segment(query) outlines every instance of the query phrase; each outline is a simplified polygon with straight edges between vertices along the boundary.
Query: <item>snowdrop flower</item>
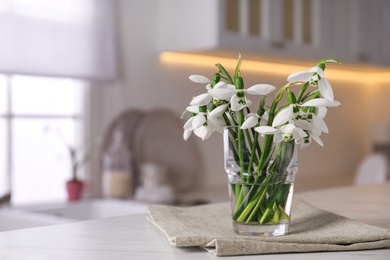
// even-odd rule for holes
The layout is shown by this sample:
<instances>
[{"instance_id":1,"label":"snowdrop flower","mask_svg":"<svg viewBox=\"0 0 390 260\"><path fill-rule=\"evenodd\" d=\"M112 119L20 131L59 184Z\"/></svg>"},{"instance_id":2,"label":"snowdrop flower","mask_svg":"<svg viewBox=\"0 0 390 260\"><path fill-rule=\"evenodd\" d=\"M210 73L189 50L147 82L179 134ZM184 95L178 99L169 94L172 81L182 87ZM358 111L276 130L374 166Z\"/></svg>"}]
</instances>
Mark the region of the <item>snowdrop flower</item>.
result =
<instances>
[{"instance_id":1,"label":"snowdrop flower","mask_svg":"<svg viewBox=\"0 0 390 260\"><path fill-rule=\"evenodd\" d=\"M190 104L190 105L201 106L206 105L212 101L213 99L224 100L230 100L232 96L236 93L235 86L222 81L220 81L212 88L211 89L211 84L206 85L207 92L194 97ZM204 80L205 83L208 80Z\"/></svg>"},{"instance_id":2,"label":"snowdrop flower","mask_svg":"<svg viewBox=\"0 0 390 260\"><path fill-rule=\"evenodd\" d=\"M223 132L223 125L219 119L226 110L229 104L227 104L216 107L214 110L205 112L199 112L199 106L190 106L186 109L187 111L198 114L188 119L188 120L183 127L184 131L183 136L184 140L187 140L190 136L192 132L203 140L208 139L214 131Z\"/></svg>"},{"instance_id":3,"label":"snowdrop flower","mask_svg":"<svg viewBox=\"0 0 390 260\"><path fill-rule=\"evenodd\" d=\"M247 89L236 89L234 85L229 84L221 82L221 85L216 84L213 89L209 90L208 92L213 98L225 100L230 101L232 111L238 111L242 109L251 105L251 101L244 96L244 92L251 95L266 95L277 89L273 86L268 84L258 84L254 85Z\"/></svg>"},{"instance_id":4,"label":"snowdrop flower","mask_svg":"<svg viewBox=\"0 0 390 260\"><path fill-rule=\"evenodd\" d=\"M277 143L281 143L279 142L284 141L288 142L294 140L298 143L304 138L308 136L306 132L302 129L298 127L292 122L289 123L280 127L280 129L268 126L260 126L255 128L254 130L258 132L263 136L267 134L271 134L274 135L274 142Z\"/></svg>"},{"instance_id":5,"label":"snowdrop flower","mask_svg":"<svg viewBox=\"0 0 390 260\"><path fill-rule=\"evenodd\" d=\"M253 103L250 100L245 97L238 97L237 95L233 95L230 101L231 109L231 110L235 112L241 110L246 107L248 107Z\"/></svg>"},{"instance_id":6,"label":"snowdrop flower","mask_svg":"<svg viewBox=\"0 0 390 260\"><path fill-rule=\"evenodd\" d=\"M283 125L280 129L282 133L282 138L281 140L275 140L276 143L278 143L282 141L282 140L288 142L294 140L297 142L300 142L303 138L307 136L306 132L302 129L298 127L294 124L292 123L290 123L286 125ZM280 136L275 136L277 138L276 139Z\"/></svg>"},{"instance_id":7,"label":"snowdrop flower","mask_svg":"<svg viewBox=\"0 0 390 260\"><path fill-rule=\"evenodd\" d=\"M334 96L332 88L330 84L326 79L324 76L324 71L321 67L317 66L316 66L307 71L302 71L296 72L292 74L287 78L288 82L295 82L297 81L310 82L311 85L316 86L318 85L318 88L322 96L332 102L334 101Z\"/></svg>"},{"instance_id":8,"label":"snowdrop flower","mask_svg":"<svg viewBox=\"0 0 390 260\"><path fill-rule=\"evenodd\" d=\"M316 129L312 129L305 138L303 138L302 142L300 144L300 148L303 149L310 145L312 140L312 139L316 141L320 146L324 146L324 145L320 137L321 133L322 132Z\"/></svg>"}]
</instances>

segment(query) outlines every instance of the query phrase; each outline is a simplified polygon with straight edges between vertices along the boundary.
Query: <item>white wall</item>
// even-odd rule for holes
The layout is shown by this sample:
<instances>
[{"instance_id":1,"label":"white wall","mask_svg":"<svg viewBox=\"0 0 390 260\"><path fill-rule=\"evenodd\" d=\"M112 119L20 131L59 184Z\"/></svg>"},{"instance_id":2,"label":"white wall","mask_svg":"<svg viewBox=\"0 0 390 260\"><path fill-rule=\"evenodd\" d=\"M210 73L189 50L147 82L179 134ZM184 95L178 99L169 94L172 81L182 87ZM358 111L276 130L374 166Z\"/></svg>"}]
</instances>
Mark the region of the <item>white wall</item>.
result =
<instances>
[{"instance_id":1,"label":"white wall","mask_svg":"<svg viewBox=\"0 0 390 260\"><path fill-rule=\"evenodd\" d=\"M213 63L208 67L199 67L186 65L162 64L159 60L159 53L157 43L157 36L162 33L158 31L157 1L151 0L135 1L123 0L118 2L118 42L120 62L120 78L117 82L103 86L92 87L91 111L92 115L91 124L91 136L102 134L112 118L124 109L130 107L148 109L159 107L171 109L179 116L185 108L192 97L202 92L203 88L188 81L188 76L192 74L203 74L211 77L214 72ZM315 144L300 153L300 167L297 186L300 190L320 187L344 184L350 181L358 163L363 157L367 150L366 141L368 116L376 115L379 110L389 120L389 115L378 107L382 106L371 99L380 97L382 103L388 103L383 95L372 93L369 85L340 81L332 81L336 99L342 102L342 107L330 109L327 120L330 133L322 138L325 143L324 149ZM205 142L197 141L204 157L204 173L203 186L213 188L225 188L227 184L223 168L222 155L222 138L217 134ZM245 71L245 61L243 67L243 74L246 80L246 85L263 82L280 86L285 83L285 77L256 74ZM99 172L96 162L92 168L94 177L98 180ZM99 185L92 187L94 195L99 193Z\"/></svg>"}]
</instances>

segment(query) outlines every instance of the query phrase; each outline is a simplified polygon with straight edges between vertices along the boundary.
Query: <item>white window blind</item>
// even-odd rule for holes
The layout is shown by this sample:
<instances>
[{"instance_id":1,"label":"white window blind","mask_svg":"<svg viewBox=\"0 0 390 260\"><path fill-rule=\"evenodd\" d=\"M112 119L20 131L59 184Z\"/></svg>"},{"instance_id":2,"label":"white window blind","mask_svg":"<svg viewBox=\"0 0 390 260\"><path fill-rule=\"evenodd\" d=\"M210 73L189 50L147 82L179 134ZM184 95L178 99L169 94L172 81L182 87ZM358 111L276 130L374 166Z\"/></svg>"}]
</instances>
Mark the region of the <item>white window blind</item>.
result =
<instances>
[{"instance_id":1,"label":"white window blind","mask_svg":"<svg viewBox=\"0 0 390 260\"><path fill-rule=\"evenodd\" d=\"M96 80L110 80L116 77L116 57L114 27L114 7L115 1L107 0L68 0L64 1L42 0L0 0L0 73L69 77Z\"/></svg>"}]
</instances>

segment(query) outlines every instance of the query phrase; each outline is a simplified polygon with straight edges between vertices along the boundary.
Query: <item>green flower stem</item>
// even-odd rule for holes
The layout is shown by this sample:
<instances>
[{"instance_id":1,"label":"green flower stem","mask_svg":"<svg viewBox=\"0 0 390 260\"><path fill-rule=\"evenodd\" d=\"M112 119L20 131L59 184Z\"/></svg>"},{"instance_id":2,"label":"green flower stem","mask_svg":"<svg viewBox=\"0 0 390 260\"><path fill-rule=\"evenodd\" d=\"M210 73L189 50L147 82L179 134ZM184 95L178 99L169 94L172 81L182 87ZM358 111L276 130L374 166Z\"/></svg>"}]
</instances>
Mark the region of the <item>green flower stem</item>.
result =
<instances>
[{"instance_id":1,"label":"green flower stem","mask_svg":"<svg viewBox=\"0 0 390 260\"><path fill-rule=\"evenodd\" d=\"M303 86L299 92L297 97L296 99L299 104L302 100L301 100L303 96L309 85L309 82L306 82Z\"/></svg>"},{"instance_id":2,"label":"green flower stem","mask_svg":"<svg viewBox=\"0 0 390 260\"><path fill-rule=\"evenodd\" d=\"M277 208L282 205L277 205L277 202L278 194L279 196L282 191L280 191L282 183L278 183L272 192L273 193L269 196L269 200L268 200L266 212L265 212L260 220L260 224L262 224L266 223L267 218L271 217L269 215L272 211L275 214ZM283 198L281 203L285 204L284 203L284 199L286 198Z\"/></svg>"},{"instance_id":3,"label":"green flower stem","mask_svg":"<svg viewBox=\"0 0 390 260\"><path fill-rule=\"evenodd\" d=\"M232 216L233 220L237 220L245 209L247 205L246 204L247 201L252 201L253 196L256 194L257 190L258 189L253 188L254 184L249 190L245 197L241 200L241 203L237 204L236 202L236 207L235 211ZM256 176L254 183L256 183L258 180L259 176ZM238 186L240 185L235 185Z\"/></svg>"},{"instance_id":4,"label":"green flower stem","mask_svg":"<svg viewBox=\"0 0 390 260\"><path fill-rule=\"evenodd\" d=\"M277 205L276 207L276 202L274 205L274 213L272 221L274 224L279 224L280 222L279 211Z\"/></svg>"},{"instance_id":5,"label":"green flower stem","mask_svg":"<svg viewBox=\"0 0 390 260\"><path fill-rule=\"evenodd\" d=\"M242 179L245 172L244 153L245 140L243 131L240 127L244 121L244 113L241 109L238 113L238 120L239 126L237 129L237 137L239 154L240 168L240 173Z\"/></svg>"},{"instance_id":6,"label":"green flower stem","mask_svg":"<svg viewBox=\"0 0 390 260\"><path fill-rule=\"evenodd\" d=\"M314 90L310 92L309 92L302 98L302 102L311 100L315 98L319 97L320 93L318 89L317 89L315 90Z\"/></svg>"},{"instance_id":7,"label":"green flower stem","mask_svg":"<svg viewBox=\"0 0 390 260\"><path fill-rule=\"evenodd\" d=\"M251 149L251 156L249 161L248 170L248 174L251 174L252 172L253 163L255 162L257 166L258 164L258 160L255 153L257 148L259 149L260 148L259 144L257 140L258 140L259 133L255 131L253 141L251 145L250 143ZM249 130L248 132L248 137L249 135ZM261 153L262 152L258 153L261 154Z\"/></svg>"},{"instance_id":8,"label":"green flower stem","mask_svg":"<svg viewBox=\"0 0 390 260\"><path fill-rule=\"evenodd\" d=\"M237 221L240 222L244 222L244 221L246 217L251 211L253 212L252 210L255 205L256 205L258 200L257 195L258 197L259 193L257 193L254 199L248 203L248 204L245 208L241 215L238 217Z\"/></svg>"},{"instance_id":9,"label":"green flower stem","mask_svg":"<svg viewBox=\"0 0 390 260\"><path fill-rule=\"evenodd\" d=\"M284 208L280 205L278 205L278 207L279 211L283 218L287 220L288 221L290 221L290 216L285 212Z\"/></svg>"},{"instance_id":10,"label":"green flower stem","mask_svg":"<svg viewBox=\"0 0 390 260\"><path fill-rule=\"evenodd\" d=\"M252 220L262 203L265 197L269 180L270 180L271 176L267 176L264 182L265 185L262 185L261 189L260 187L260 195L255 206L250 215L247 219L245 223L247 224Z\"/></svg>"}]
</instances>

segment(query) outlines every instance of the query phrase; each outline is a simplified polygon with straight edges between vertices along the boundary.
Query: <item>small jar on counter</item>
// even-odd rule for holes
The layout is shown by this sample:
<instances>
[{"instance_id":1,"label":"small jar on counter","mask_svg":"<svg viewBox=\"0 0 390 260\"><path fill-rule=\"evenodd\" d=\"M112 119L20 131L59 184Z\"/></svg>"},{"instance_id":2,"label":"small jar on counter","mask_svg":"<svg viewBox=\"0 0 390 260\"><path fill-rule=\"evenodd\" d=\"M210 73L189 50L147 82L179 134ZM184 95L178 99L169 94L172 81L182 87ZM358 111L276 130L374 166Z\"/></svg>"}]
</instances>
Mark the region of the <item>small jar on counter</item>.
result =
<instances>
[{"instance_id":1,"label":"small jar on counter","mask_svg":"<svg viewBox=\"0 0 390 260\"><path fill-rule=\"evenodd\" d=\"M122 131L116 130L113 136L113 140L108 151L104 154L102 167L103 167L102 185L103 197L107 198L111 198L124 199L129 198L133 194L133 190L132 190L134 178L133 177L133 173L131 165L131 154L124 141Z\"/></svg>"}]
</instances>

